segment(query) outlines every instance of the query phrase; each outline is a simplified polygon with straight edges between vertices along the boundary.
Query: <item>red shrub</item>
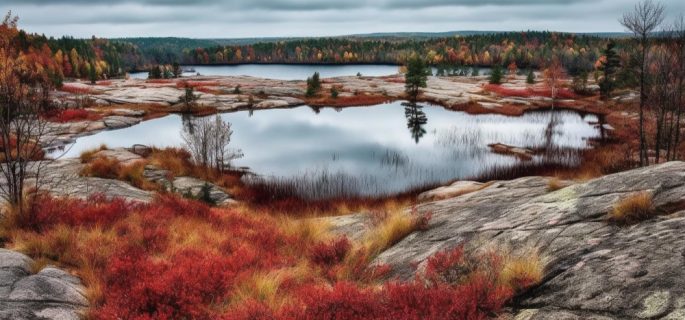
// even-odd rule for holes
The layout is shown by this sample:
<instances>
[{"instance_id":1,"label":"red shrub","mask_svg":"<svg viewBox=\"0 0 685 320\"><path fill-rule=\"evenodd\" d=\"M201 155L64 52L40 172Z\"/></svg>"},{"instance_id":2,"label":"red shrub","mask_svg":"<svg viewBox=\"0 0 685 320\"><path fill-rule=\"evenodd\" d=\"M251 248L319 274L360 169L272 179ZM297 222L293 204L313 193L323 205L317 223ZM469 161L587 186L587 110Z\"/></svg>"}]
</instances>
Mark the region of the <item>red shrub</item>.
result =
<instances>
[{"instance_id":1,"label":"red shrub","mask_svg":"<svg viewBox=\"0 0 685 320\"><path fill-rule=\"evenodd\" d=\"M102 86L108 86L112 85L112 81L106 80L100 80L102 81L97 81L96 84Z\"/></svg>"},{"instance_id":2,"label":"red shrub","mask_svg":"<svg viewBox=\"0 0 685 320\"><path fill-rule=\"evenodd\" d=\"M226 258L211 256L195 251L184 251L173 257L170 262L165 261L157 262L134 249L113 258L108 267L106 302L98 311L99 318L108 319L212 319L217 317L210 307L212 303L221 301L233 283L234 274L230 269Z\"/></svg>"},{"instance_id":3,"label":"red shrub","mask_svg":"<svg viewBox=\"0 0 685 320\"><path fill-rule=\"evenodd\" d=\"M170 79L148 79L144 82L154 84L167 84L174 83L177 81Z\"/></svg>"},{"instance_id":4,"label":"red shrub","mask_svg":"<svg viewBox=\"0 0 685 320\"><path fill-rule=\"evenodd\" d=\"M484 90L495 93L501 96L516 97L529 98L535 96L548 97L552 96L551 90L547 88L541 87L529 87L522 89L518 89L503 87L501 85L489 84L484 86ZM558 90L556 98L565 99L574 99L578 97L572 91L562 88Z\"/></svg>"},{"instance_id":5,"label":"red shrub","mask_svg":"<svg viewBox=\"0 0 685 320\"><path fill-rule=\"evenodd\" d=\"M80 109L66 109L54 115L49 117L48 120L62 123L78 121L89 120L95 120L102 119L100 115L96 113L90 112L86 110Z\"/></svg>"},{"instance_id":6,"label":"red shrub","mask_svg":"<svg viewBox=\"0 0 685 320\"><path fill-rule=\"evenodd\" d=\"M351 246L349 241L346 237L342 237L330 243L320 243L312 247L310 251L310 261L321 266L331 266L342 262L350 250Z\"/></svg>"},{"instance_id":7,"label":"red shrub","mask_svg":"<svg viewBox=\"0 0 685 320\"><path fill-rule=\"evenodd\" d=\"M361 289L352 284L344 282L340 282L330 289L319 286L309 286L302 289L297 293L297 299L302 303L299 305L293 305L284 309L282 317L292 319L310 319L315 320L338 319L378 319L385 316L382 300L371 289Z\"/></svg>"},{"instance_id":8,"label":"red shrub","mask_svg":"<svg viewBox=\"0 0 685 320\"><path fill-rule=\"evenodd\" d=\"M113 224L117 220L126 216L136 205L119 198L107 199L104 195L101 194L92 196L85 200L78 199L56 198L45 195L38 195L34 205L31 209L31 228L38 230L44 230L52 226L59 224L64 224L75 227L80 226L107 225Z\"/></svg>"},{"instance_id":9,"label":"red shrub","mask_svg":"<svg viewBox=\"0 0 685 320\"><path fill-rule=\"evenodd\" d=\"M63 84L61 88L59 89L62 91L71 93L76 94L91 94L92 92L89 88L76 84L66 83L68 84Z\"/></svg>"},{"instance_id":10,"label":"red shrub","mask_svg":"<svg viewBox=\"0 0 685 320\"><path fill-rule=\"evenodd\" d=\"M216 81L180 81L176 83L177 88L182 89L188 87L196 88L199 87L206 87L217 86L220 84Z\"/></svg>"}]
</instances>

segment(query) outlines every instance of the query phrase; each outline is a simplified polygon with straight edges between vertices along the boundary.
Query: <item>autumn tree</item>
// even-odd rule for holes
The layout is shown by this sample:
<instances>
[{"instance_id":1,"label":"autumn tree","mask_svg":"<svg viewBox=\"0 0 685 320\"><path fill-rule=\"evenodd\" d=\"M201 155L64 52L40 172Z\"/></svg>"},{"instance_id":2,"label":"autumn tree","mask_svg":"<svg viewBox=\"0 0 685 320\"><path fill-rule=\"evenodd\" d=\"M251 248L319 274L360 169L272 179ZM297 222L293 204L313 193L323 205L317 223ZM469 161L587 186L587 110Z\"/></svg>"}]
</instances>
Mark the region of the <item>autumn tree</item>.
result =
<instances>
[{"instance_id":1,"label":"autumn tree","mask_svg":"<svg viewBox=\"0 0 685 320\"><path fill-rule=\"evenodd\" d=\"M647 64L646 57L650 47L651 43L650 39L652 34L664 20L664 6L660 3L656 3L651 0L644 0L635 5L633 12L625 13L620 21L623 26L632 32L639 45L639 54L638 58L639 68L640 95L639 116L640 166L644 166L649 164L648 149L645 131L645 120L644 111L647 98L646 81L646 72Z\"/></svg>"},{"instance_id":2,"label":"autumn tree","mask_svg":"<svg viewBox=\"0 0 685 320\"><path fill-rule=\"evenodd\" d=\"M408 95L411 101L416 101L417 98L420 92L420 88L424 88L427 87L427 77L430 71L425 61L417 55L414 55L408 59L406 64L405 85L405 91Z\"/></svg>"},{"instance_id":3,"label":"autumn tree","mask_svg":"<svg viewBox=\"0 0 685 320\"><path fill-rule=\"evenodd\" d=\"M53 73L57 67L49 50L45 47L40 51L31 50L21 52L13 42L18 33L17 18L8 13L0 26L0 173L3 181L0 185L0 196L16 210L19 220L30 222L31 217L27 215L31 211L25 197L28 190L39 191L42 181L41 171L49 161L43 159L43 151L41 143L51 143L45 140L54 135L43 116L45 109L43 101L54 87Z\"/></svg>"},{"instance_id":4,"label":"autumn tree","mask_svg":"<svg viewBox=\"0 0 685 320\"><path fill-rule=\"evenodd\" d=\"M545 85L550 91L550 96L552 100L552 109L554 109L555 103L556 98L566 76L566 72L561 63L558 59L553 59L546 68L543 72L543 81Z\"/></svg>"}]
</instances>

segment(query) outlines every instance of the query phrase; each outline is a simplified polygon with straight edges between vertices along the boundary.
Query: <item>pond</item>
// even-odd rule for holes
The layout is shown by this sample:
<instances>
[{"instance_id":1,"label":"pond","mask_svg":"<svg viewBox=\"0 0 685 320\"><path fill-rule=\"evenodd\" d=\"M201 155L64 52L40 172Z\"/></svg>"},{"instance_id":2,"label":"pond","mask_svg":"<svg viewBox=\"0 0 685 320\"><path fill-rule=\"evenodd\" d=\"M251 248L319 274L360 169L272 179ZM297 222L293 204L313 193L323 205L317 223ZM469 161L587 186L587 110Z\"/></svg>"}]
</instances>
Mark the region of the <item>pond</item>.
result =
<instances>
[{"instance_id":1,"label":"pond","mask_svg":"<svg viewBox=\"0 0 685 320\"><path fill-rule=\"evenodd\" d=\"M540 150L554 150L536 155L528 163L549 163L570 166L580 164L579 151L589 147L588 140L601 138L598 116L563 110L529 112L519 117L496 115L474 115L452 111L433 105L413 106L399 101L375 106L338 109L305 107L225 113L219 115L223 120L231 123L233 132L230 147L243 150L244 158L232 161L234 167L248 167L249 171L263 178L281 182L294 181L303 188L301 192L314 193L318 198L341 194L370 195L384 195L481 175L496 169L508 169L524 162L516 157L492 153L487 144L498 143ZM161 147L183 145L181 134L185 126L195 120L177 115L170 115L127 128L103 132L79 138L68 149L65 156L76 157L83 151L104 144L110 147L129 147L135 143Z\"/></svg>"},{"instance_id":2,"label":"pond","mask_svg":"<svg viewBox=\"0 0 685 320\"><path fill-rule=\"evenodd\" d=\"M399 67L394 65L297 65L272 64L247 64L243 65L197 66L188 65L183 67L185 71L191 69L196 72L185 72L183 76L193 76L198 73L204 76L239 76L244 75L256 77L283 80L303 80L310 76L315 72L319 72L322 78L346 76L354 76L359 73L365 76L385 76L397 74L399 71ZM147 79L149 73L145 72L130 73L130 77L136 79ZM490 73L490 68L478 68L480 76ZM465 68L463 72L469 73L473 69L469 68ZM433 74L437 73L437 69L433 68Z\"/></svg>"},{"instance_id":3,"label":"pond","mask_svg":"<svg viewBox=\"0 0 685 320\"><path fill-rule=\"evenodd\" d=\"M185 72L183 76L193 76L198 73L204 76L239 76L244 75L256 77L283 80L303 80L310 76L315 72L319 72L322 77L354 76L360 73L365 76L384 76L398 74L398 66L390 65L294 65L272 64L246 64L244 65L196 66L183 66L184 70L192 69L196 72ZM142 79L147 79L147 72L130 73L131 78Z\"/></svg>"}]
</instances>

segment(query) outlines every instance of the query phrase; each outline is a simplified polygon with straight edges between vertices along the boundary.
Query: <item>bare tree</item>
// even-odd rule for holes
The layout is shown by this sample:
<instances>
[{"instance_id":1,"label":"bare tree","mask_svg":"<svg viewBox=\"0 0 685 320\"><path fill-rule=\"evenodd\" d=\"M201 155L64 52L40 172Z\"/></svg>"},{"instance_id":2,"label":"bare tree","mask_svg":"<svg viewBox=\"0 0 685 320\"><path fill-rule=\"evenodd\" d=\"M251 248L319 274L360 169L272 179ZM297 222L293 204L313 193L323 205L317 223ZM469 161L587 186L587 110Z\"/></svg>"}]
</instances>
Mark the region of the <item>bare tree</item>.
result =
<instances>
[{"instance_id":1,"label":"bare tree","mask_svg":"<svg viewBox=\"0 0 685 320\"><path fill-rule=\"evenodd\" d=\"M230 123L223 121L218 114L212 119L211 117L197 118L193 119L193 130L185 130L181 133L186 146L191 153L195 162L200 165L222 172L224 171L231 161L243 157L242 151L229 148L232 132Z\"/></svg>"},{"instance_id":2,"label":"bare tree","mask_svg":"<svg viewBox=\"0 0 685 320\"><path fill-rule=\"evenodd\" d=\"M644 129L644 110L646 99L646 93L645 82L646 58L650 43L650 35L657 29L664 19L664 6L651 0L644 0L637 4L632 12L624 14L620 22L624 27L631 31L639 42L640 46L640 70L639 74L640 80L640 97L639 120L640 158L640 166L649 165L646 139Z\"/></svg>"},{"instance_id":3,"label":"bare tree","mask_svg":"<svg viewBox=\"0 0 685 320\"><path fill-rule=\"evenodd\" d=\"M683 91L685 90L685 17L681 14L676 20L673 27L671 44L672 44L676 60L675 69L677 81L676 95L675 99L676 107L674 125L670 128L674 135L673 142L669 147L667 151L667 160L674 160L678 159L678 148L680 141L682 113L685 106L685 96Z\"/></svg>"},{"instance_id":4,"label":"bare tree","mask_svg":"<svg viewBox=\"0 0 685 320\"><path fill-rule=\"evenodd\" d=\"M554 109L555 101L557 97L563 81L566 76L566 73L561 63L558 59L554 58L550 63L543 73L543 77L545 85L550 91L551 96L552 100L552 109Z\"/></svg>"}]
</instances>

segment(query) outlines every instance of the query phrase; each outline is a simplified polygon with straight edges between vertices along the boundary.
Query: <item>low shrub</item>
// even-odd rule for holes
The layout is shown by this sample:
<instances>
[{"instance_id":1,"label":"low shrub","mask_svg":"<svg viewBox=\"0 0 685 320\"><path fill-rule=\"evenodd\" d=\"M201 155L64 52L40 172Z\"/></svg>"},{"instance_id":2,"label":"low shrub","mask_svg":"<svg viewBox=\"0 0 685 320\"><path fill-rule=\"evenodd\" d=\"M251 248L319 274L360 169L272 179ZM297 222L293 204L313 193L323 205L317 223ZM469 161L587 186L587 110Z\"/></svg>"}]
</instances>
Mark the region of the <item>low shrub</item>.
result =
<instances>
[{"instance_id":1,"label":"low shrub","mask_svg":"<svg viewBox=\"0 0 685 320\"><path fill-rule=\"evenodd\" d=\"M330 266L341 263L345 259L351 248L351 243L345 236L329 243L319 243L311 248L310 259L314 264L322 266Z\"/></svg>"},{"instance_id":2,"label":"low shrub","mask_svg":"<svg viewBox=\"0 0 685 320\"><path fill-rule=\"evenodd\" d=\"M108 179L116 179L119 177L119 173L121 169L121 165L117 159L109 157L97 157L84 166L81 172L82 176L96 177Z\"/></svg>"},{"instance_id":3,"label":"low shrub","mask_svg":"<svg viewBox=\"0 0 685 320\"><path fill-rule=\"evenodd\" d=\"M94 93L88 88L77 84L73 84L67 83L62 85L59 89L61 91L70 93L75 94L89 94Z\"/></svg>"},{"instance_id":4,"label":"low shrub","mask_svg":"<svg viewBox=\"0 0 685 320\"><path fill-rule=\"evenodd\" d=\"M617 202L609 214L609 220L620 225L628 225L635 224L654 217L657 213L653 205L653 198L651 192L637 192Z\"/></svg>"}]
</instances>

